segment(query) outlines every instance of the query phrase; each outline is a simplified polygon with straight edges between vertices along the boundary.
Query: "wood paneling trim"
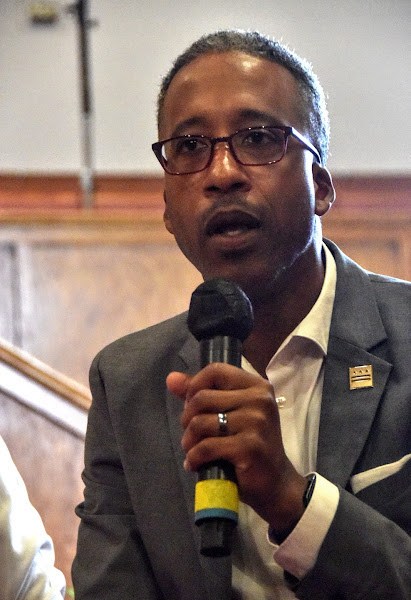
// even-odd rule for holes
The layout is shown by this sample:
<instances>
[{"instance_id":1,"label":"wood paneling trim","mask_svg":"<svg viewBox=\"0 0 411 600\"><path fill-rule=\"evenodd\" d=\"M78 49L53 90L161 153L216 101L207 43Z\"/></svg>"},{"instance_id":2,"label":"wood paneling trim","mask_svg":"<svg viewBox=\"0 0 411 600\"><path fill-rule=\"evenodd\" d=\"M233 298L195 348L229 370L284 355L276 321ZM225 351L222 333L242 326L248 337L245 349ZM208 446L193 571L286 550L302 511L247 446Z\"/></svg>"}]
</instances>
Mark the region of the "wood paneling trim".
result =
<instances>
[{"instance_id":1,"label":"wood paneling trim","mask_svg":"<svg viewBox=\"0 0 411 600\"><path fill-rule=\"evenodd\" d=\"M161 212L152 210L112 210L108 211L90 210L55 210L51 209L31 210L0 210L0 241L18 240L23 237L27 242L44 236L44 231L47 230L47 240L52 243L54 239L60 241L65 237L63 232L67 232L67 239L79 242L84 237L93 242L93 230L99 243L104 243L103 231L111 232L108 242L112 243L116 235L124 242L129 238L135 241L157 243L173 239L164 226ZM411 206L403 209L365 209L361 206L340 208L335 205L322 219L324 227L332 226L356 228L368 225L373 228L393 228L399 226L408 229L411 225Z\"/></svg>"},{"instance_id":2,"label":"wood paneling trim","mask_svg":"<svg viewBox=\"0 0 411 600\"><path fill-rule=\"evenodd\" d=\"M78 210L82 208L82 193L78 178L72 175L28 174L24 175L8 174L0 174L0 209L19 210L23 209L38 210L50 209L59 210L73 209ZM162 195L163 181L161 177L123 176L115 176L101 175L95 178L94 202L93 209L103 209L114 210L118 208L131 210L162 209Z\"/></svg>"},{"instance_id":3,"label":"wood paneling trim","mask_svg":"<svg viewBox=\"0 0 411 600\"><path fill-rule=\"evenodd\" d=\"M34 357L28 353L14 346L5 340L0 338L0 361L15 371L22 374L27 378L51 391L54 394L67 401L75 407L86 411L90 408L91 396L89 389L85 386L57 371ZM5 389L6 385L2 379L1 386ZM7 390L9 393L13 393L13 387ZM28 398L26 402L32 402ZM19 393L16 388L14 392Z\"/></svg>"},{"instance_id":4,"label":"wood paneling trim","mask_svg":"<svg viewBox=\"0 0 411 600\"><path fill-rule=\"evenodd\" d=\"M342 212L353 211L362 213L371 211L393 213L406 213L411 214L411 175L405 175L401 176L397 175L385 176L355 176L335 177L334 182L336 190L336 202L333 210Z\"/></svg>"},{"instance_id":5,"label":"wood paneling trim","mask_svg":"<svg viewBox=\"0 0 411 600\"><path fill-rule=\"evenodd\" d=\"M2 173L0 177L0 210L6 213L28 209L31 211L54 210L60 211L81 210L82 204L82 195L78 177L70 174L54 175L37 173L24 175ZM334 181L337 193L337 200L334 210L339 212L350 210L358 211L411 212L411 175L385 175L383 176L335 176ZM163 178L126 175L96 175L95 180L94 209L90 209L93 213L101 210L112 211L117 209L131 211L162 210L163 206L162 192L163 188Z\"/></svg>"}]
</instances>

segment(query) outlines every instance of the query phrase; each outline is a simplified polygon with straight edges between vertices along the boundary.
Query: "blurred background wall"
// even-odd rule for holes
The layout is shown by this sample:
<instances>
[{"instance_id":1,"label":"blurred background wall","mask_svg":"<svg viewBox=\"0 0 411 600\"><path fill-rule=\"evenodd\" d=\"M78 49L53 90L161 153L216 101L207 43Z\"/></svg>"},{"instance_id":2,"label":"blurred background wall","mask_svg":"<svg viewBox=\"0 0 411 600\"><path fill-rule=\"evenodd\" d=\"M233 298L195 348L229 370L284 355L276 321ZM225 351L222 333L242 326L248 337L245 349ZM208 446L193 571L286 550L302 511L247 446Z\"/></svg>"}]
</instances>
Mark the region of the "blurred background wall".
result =
<instances>
[{"instance_id":1,"label":"blurred background wall","mask_svg":"<svg viewBox=\"0 0 411 600\"><path fill-rule=\"evenodd\" d=\"M282 40L312 63L328 95L332 127L330 167L334 173L411 173L410 95L411 2L407 0L261 0L257 3L246 0L90 0L90 17L98 22L90 31L90 57L92 92L95 117L95 168L100 173L159 174L149 146L156 139L155 116L156 95L161 76L166 73L177 54L200 35L219 28L233 27L257 29ZM65 12L70 2L56 1L54 6L58 17L54 25L32 25L28 16L34 3L27 0L0 0L0 172L73 172L79 168L81 152L78 51L76 21Z\"/></svg>"}]
</instances>

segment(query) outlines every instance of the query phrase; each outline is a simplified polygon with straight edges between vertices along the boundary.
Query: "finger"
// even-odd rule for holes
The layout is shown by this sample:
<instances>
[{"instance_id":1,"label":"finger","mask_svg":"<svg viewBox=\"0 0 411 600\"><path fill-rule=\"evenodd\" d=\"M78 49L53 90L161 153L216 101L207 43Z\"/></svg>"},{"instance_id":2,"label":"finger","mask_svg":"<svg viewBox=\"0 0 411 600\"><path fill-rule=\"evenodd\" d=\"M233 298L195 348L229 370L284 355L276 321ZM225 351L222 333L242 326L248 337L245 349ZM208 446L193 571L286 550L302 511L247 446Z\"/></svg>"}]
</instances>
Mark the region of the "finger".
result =
<instances>
[{"instance_id":1,"label":"finger","mask_svg":"<svg viewBox=\"0 0 411 600\"><path fill-rule=\"evenodd\" d=\"M189 398L195 395L202 389L209 389L230 390L247 388L254 382L256 378L261 379L259 376L249 373L238 367L224 363L211 363L199 371L190 381L187 391Z\"/></svg>"},{"instance_id":2,"label":"finger","mask_svg":"<svg viewBox=\"0 0 411 600\"><path fill-rule=\"evenodd\" d=\"M216 415L221 412L231 412L238 408L247 401L247 392L238 390L228 391L209 389L198 391L198 393L186 401L182 415L181 421L184 428L188 426L190 422L196 415L207 414L212 414L216 420Z\"/></svg>"},{"instance_id":3,"label":"finger","mask_svg":"<svg viewBox=\"0 0 411 600\"><path fill-rule=\"evenodd\" d=\"M252 439L254 444L259 439L268 440L279 435L280 427L277 407L270 397L268 401L254 398L251 402L245 401L243 405L230 411L224 408L206 412L197 412L191 416L189 407L185 409L182 421L184 432L182 440L183 447L186 452L206 437L219 437L232 436L246 432L248 440ZM222 407L221 399L217 406Z\"/></svg>"},{"instance_id":4,"label":"finger","mask_svg":"<svg viewBox=\"0 0 411 600\"><path fill-rule=\"evenodd\" d=\"M234 438L230 437L222 437L218 438L206 437L186 452L184 464L184 468L189 471L197 471L204 465L208 463L223 459L234 464L232 457L235 454L230 446L234 446L231 441Z\"/></svg>"},{"instance_id":5,"label":"finger","mask_svg":"<svg viewBox=\"0 0 411 600\"><path fill-rule=\"evenodd\" d=\"M166 382L167 388L169 392L182 399L185 400L190 382L190 376L180 372L172 372L167 375Z\"/></svg>"},{"instance_id":6,"label":"finger","mask_svg":"<svg viewBox=\"0 0 411 600\"><path fill-rule=\"evenodd\" d=\"M201 389L192 396L192 380L189 384L190 391L187 392L187 399L182 416L182 421L183 427L187 427L191 419L196 415L203 413L208 413L231 412L242 409L252 409L260 405L271 407L274 402L274 391L270 383L259 376L252 375L251 379L247 380L248 387L238 387L234 389L223 390L210 388ZM239 379L238 385L241 386L241 380Z\"/></svg>"},{"instance_id":7,"label":"finger","mask_svg":"<svg viewBox=\"0 0 411 600\"><path fill-rule=\"evenodd\" d=\"M232 413L221 413L212 413L195 415L190 421L182 437L181 443L185 452L188 452L191 448L202 440L208 437L224 437L228 435L232 435L236 433L236 428L234 423L234 419L231 418Z\"/></svg>"}]
</instances>

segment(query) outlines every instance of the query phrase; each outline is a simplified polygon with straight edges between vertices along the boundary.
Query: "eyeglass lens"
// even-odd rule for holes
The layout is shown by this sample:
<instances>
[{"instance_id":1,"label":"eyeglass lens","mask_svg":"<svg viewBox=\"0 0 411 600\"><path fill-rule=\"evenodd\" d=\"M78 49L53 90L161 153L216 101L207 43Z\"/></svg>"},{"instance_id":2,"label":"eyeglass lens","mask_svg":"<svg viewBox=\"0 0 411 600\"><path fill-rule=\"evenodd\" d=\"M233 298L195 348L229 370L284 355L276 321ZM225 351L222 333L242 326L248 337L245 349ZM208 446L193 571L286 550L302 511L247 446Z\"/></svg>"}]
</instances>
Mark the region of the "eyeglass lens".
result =
<instances>
[{"instance_id":1,"label":"eyeglass lens","mask_svg":"<svg viewBox=\"0 0 411 600\"><path fill-rule=\"evenodd\" d=\"M280 129L253 128L249 130L237 132L227 138L213 140L209 138L192 136L174 138L163 144L162 153L167 171L177 173L186 173L199 171L205 168L210 160L214 145L220 141L226 141L229 145L232 152L237 161L245 165L259 165L268 164L280 160L285 153L286 137L285 132Z\"/></svg>"}]
</instances>

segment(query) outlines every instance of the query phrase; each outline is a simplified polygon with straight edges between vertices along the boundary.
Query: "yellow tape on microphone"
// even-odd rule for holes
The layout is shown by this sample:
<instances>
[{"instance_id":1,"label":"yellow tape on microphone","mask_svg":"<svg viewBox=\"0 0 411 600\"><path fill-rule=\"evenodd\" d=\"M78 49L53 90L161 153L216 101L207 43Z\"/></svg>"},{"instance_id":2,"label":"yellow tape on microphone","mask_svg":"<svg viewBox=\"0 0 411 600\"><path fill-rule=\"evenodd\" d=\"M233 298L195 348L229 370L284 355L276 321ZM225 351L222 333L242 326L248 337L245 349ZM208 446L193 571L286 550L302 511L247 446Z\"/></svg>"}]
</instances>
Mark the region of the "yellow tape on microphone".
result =
<instances>
[{"instance_id":1,"label":"yellow tape on microphone","mask_svg":"<svg viewBox=\"0 0 411 600\"><path fill-rule=\"evenodd\" d=\"M220 518L238 522L238 512L239 506L238 489L236 483L228 479L208 479L197 482L195 490L195 521L197 524L205 519L214 518Z\"/></svg>"}]
</instances>

